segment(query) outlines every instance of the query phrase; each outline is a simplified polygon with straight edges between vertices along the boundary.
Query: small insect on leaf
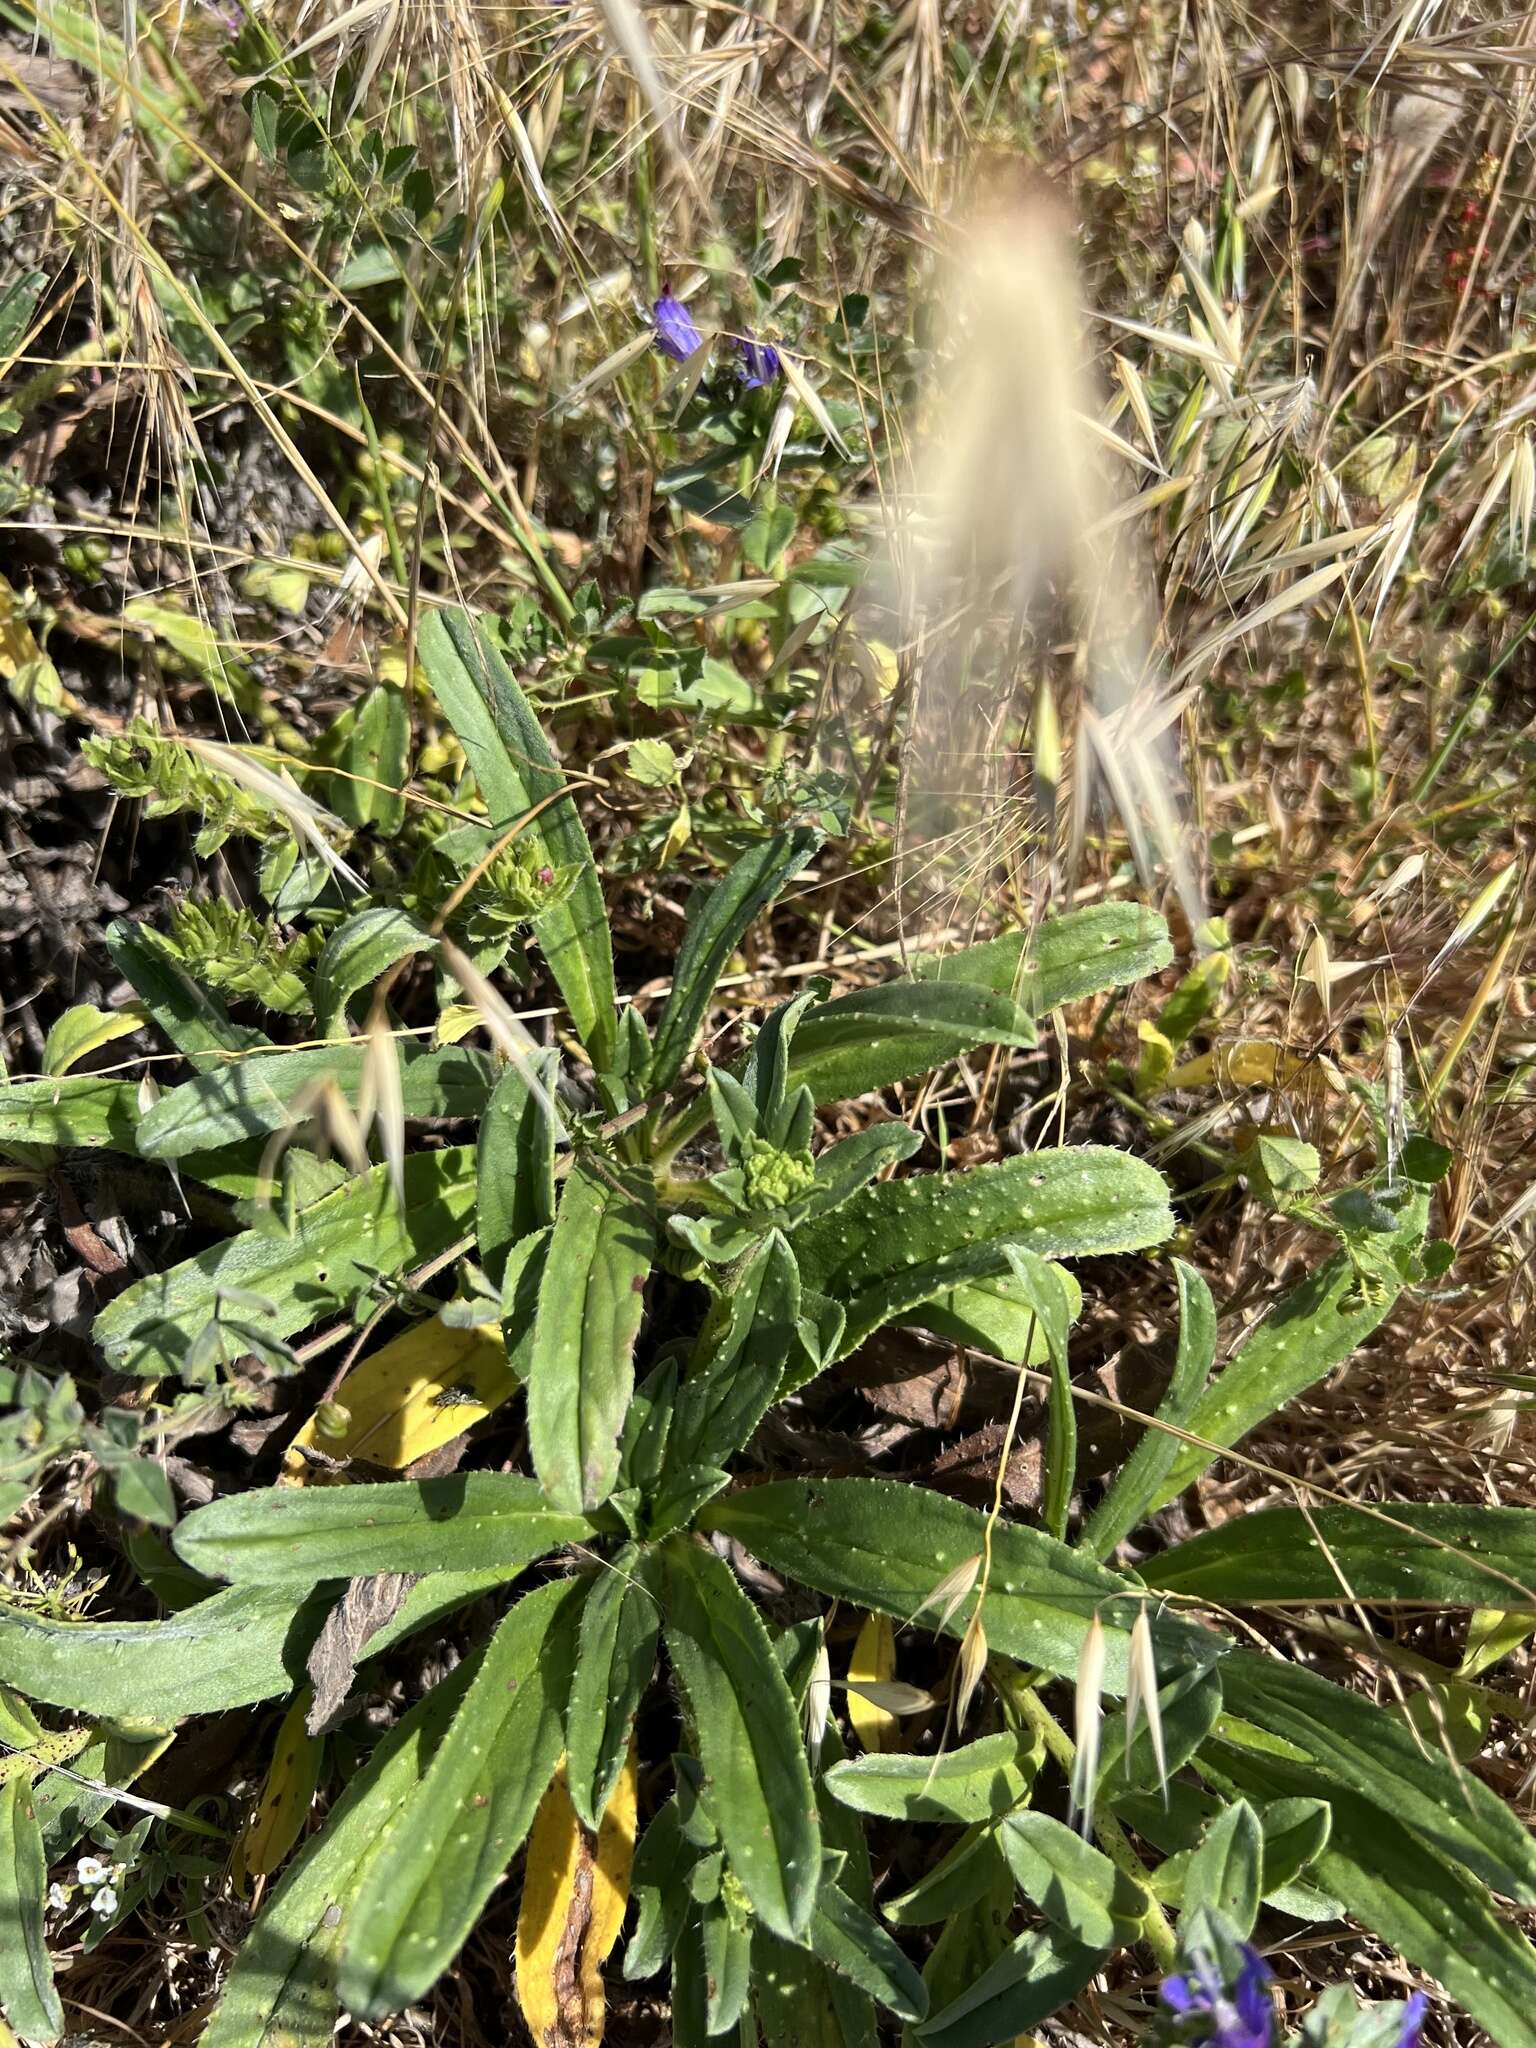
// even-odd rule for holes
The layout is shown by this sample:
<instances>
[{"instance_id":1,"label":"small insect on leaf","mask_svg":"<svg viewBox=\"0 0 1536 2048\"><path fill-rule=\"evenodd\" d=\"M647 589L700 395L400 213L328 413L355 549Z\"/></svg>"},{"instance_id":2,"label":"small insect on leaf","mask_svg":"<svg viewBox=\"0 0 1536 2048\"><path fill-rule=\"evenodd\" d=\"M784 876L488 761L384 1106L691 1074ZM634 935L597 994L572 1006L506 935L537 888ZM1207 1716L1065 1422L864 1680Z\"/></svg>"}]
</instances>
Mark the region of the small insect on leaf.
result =
<instances>
[{"instance_id":1,"label":"small insect on leaf","mask_svg":"<svg viewBox=\"0 0 1536 2048\"><path fill-rule=\"evenodd\" d=\"M510 1397L520 1384L508 1361L502 1332L494 1323L455 1329L434 1316L406 1331L362 1361L346 1376L341 1401L323 1404L326 1409L340 1409L347 1419L339 1436L326 1426L337 1417L317 1411L298 1434L285 1457L285 1483L304 1484L314 1481L318 1470L303 1454L318 1443L334 1459L355 1459L398 1471L455 1438Z\"/></svg>"},{"instance_id":2,"label":"small insect on leaf","mask_svg":"<svg viewBox=\"0 0 1536 2048\"><path fill-rule=\"evenodd\" d=\"M887 1616L871 1613L860 1627L849 1663L847 1701L849 1718L862 1747L869 1751L885 1751L903 1747L900 1726L896 1716L861 1689L861 1682L882 1685L893 1678L896 1660L893 1624Z\"/></svg>"},{"instance_id":3,"label":"small insect on leaf","mask_svg":"<svg viewBox=\"0 0 1536 2048\"><path fill-rule=\"evenodd\" d=\"M628 1899L636 1828L637 1764L632 1748L596 1836L580 1823L571 1804L563 1760L541 1803L530 1836L516 1938L517 1994L522 2015L537 2048L597 2048L605 2031L605 1997L601 1971L621 1929Z\"/></svg>"},{"instance_id":4,"label":"small insect on leaf","mask_svg":"<svg viewBox=\"0 0 1536 2048\"><path fill-rule=\"evenodd\" d=\"M324 1738L309 1736L305 1724L312 1694L307 1686L298 1693L280 1725L259 1800L237 1840L232 1859L232 1878L237 1894L247 1896L252 1879L269 1876L282 1864L301 1834L317 1786Z\"/></svg>"}]
</instances>

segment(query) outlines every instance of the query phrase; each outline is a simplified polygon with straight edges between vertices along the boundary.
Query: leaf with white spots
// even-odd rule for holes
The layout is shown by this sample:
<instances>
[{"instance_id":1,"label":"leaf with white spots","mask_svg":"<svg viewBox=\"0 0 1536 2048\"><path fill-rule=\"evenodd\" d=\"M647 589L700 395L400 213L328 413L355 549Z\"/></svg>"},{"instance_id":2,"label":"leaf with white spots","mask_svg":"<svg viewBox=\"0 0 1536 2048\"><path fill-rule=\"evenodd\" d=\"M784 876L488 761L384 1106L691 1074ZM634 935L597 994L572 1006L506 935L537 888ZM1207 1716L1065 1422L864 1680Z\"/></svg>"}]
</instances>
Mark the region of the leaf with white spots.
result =
<instances>
[{"instance_id":1,"label":"leaf with white spots","mask_svg":"<svg viewBox=\"0 0 1536 2048\"><path fill-rule=\"evenodd\" d=\"M919 1176L867 1186L831 1215L796 1230L791 1237L804 1286L843 1301L856 1301L868 1290L924 1262L977 1247L1011 1243L1049 1260L1135 1250L1165 1240L1173 1224L1165 1183L1150 1165L1108 1147L1087 1146L1043 1150L997 1164L975 1167L962 1176ZM1002 1293L1024 1299L1004 1261Z\"/></svg>"},{"instance_id":2,"label":"leaf with white spots","mask_svg":"<svg viewBox=\"0 0 1536 2048\"><path fill-rule=\"evenodd\" d=\"M708 1503L698 1515L698 1527L727 1535L771 1569L860 1609L881 1611L906 1624L931 1601L937 1585L963 1561L980 1556L986 1545L986 1515L929 1489L882 1480L832 1478L812 1481L779 1481L746 1488ZM1020 1523L1000 1522L991 1533L992 1566L980 1611L991 1651L1064 1677L1075 1677L1083 1641L1096 1614L1103 1625L1106 1647L1104 1690L1122 1697L1126 1688L1131 1627L1142 1604L1126 1580L1041 1532ZM1160 1660L1208 1661L1217 1645L1211 1636L1166 1613L1152 1624ZM960 1638L977 1606L969 1594L941 1614L928 1607L923 1624Z\"/></svg>"},{"instance_id":3,"label":"leaf with white spots","mask_svg":"<svg viewBox=\"0 0 1536 2048\"><path fill-rule=\"evenodd\" d=\"M529 1829L564 1746L561 1712L573 1662L579 1588L567 1581L550 1583L525 1597L502 1622L488 1647L454 1720L411 1796L399 1806L358 1895L342 1957L340 1991L348 2011L371 2019L397 2011L424 1993L454 1958Z\"/></svg>"},{"instance_id":4,"label":"leaf with white spots","mask_svg":"<svg viewBox=\"0 0 1536 2048\"><path fill-rule=\"evenodd\" d=\"M359 1486L259 1490L221 1498L187 1516L173 1538L183 1560L205 1574L247 1584L294 1587L385 1572L446 1573L501 1569L508 1578L538 1557L592 1534L586 1518L554 1510L532 1480L518 1474L477 1472L418 1481L392 1481Z\"/></svg>"},{"instance_id":5,"label":"leaf with white spots","mask_svg":"<svg viewBox=\"0 0 1536 2048\"><path fill-rule=\"evenodd\" d=\"M599 1507L614 1489L620 1469L620 1438L634 1386L633 1352L643 1316L645 1286L655 1244L655 1218L646 1193L606 1162L583 1160L568 1175L543 1268L527 1383L529 1443L534 1465L549 1501L573 1513Z\"/></svg>"},{"instance_id":6,"label":"leaf with white spots","mask_svg":"<svg viewBox=\"0 0 1536 2048\"><path fill-rule=\"evenodd\" d=\"M763 1621L721 1558L691 1539L673 1539L653 1554L653 1586L661 1603L667 1650L686 1694L699 1756L708 1782L709 1805L732 1869L762 1923L788 1940L801 1939L811 1918L821 1872L821 1841L814 1794L794 1700L772 1651Z\"/></svg>"},{"instance_id":7,"label":"leaf with white spots","mask_svg":"<svg viewBox=\"0 0 1536 2048\"><path fill-rule=\"evenodd\" d=\"M786 1082L790 1091L807 1085L818 1103L848 1099L915 1077L984 1046L1034 1047L1034 1016L1011 997L973 983L945 980L919 983L898 980L851 992L808 1009L798 1024Z\"/></svg>"},{"instance_id":8,"label":"leaf with white spots","mask_svg":"<svg viewBox=\"0 0 1536 2048\"><path fill-rule=\"evenodd\" d=\"M1034 930L1022 930L957 950L916 955L910 965L913 980L970 983L1013 997L1037 1017L1088 996L1133 983L1166 967L1173 957L1166 922L1154 912L1133 904L1105 903L1046 919Z\"/></svg>"},{"instance_id":9,"label":"leaf with white spots","mask_svg":"<svg viewBox=\"0 0 1536 2048\"><path fill-rule=\"evenodd\" d=\"M329 2048L338 2018L337 1968L342 1945L350 1932L355 1900L372 1861L387 1840L390 1826L419 1788L456 1706L464 1697L473 1669L467 1664L454 1671L386 1735L331 1810L324 1830L313 1836L259 1914L234 1963L200 2048Z\"/></svg>"},{"instance_id":10,"label":"leaf with white spots","mask_svg":"<svg viewBox=\"0 0 1536 2048\"><path fill-rule=\"evenodd\" d=\"M1182 1447L1148 1508L1155 1509L1173 1500L1214 1461L1217 1447L1231 1446L1342 1363L1379 1326L1416 1272L1428 1214L1428 1196L1423 1190L1404 1191L1394 1232L1362 1234L1284 1295L1257 1325L1183 1420L1185 1429L1204 1443Z\"/></svg>"}]
</instances>

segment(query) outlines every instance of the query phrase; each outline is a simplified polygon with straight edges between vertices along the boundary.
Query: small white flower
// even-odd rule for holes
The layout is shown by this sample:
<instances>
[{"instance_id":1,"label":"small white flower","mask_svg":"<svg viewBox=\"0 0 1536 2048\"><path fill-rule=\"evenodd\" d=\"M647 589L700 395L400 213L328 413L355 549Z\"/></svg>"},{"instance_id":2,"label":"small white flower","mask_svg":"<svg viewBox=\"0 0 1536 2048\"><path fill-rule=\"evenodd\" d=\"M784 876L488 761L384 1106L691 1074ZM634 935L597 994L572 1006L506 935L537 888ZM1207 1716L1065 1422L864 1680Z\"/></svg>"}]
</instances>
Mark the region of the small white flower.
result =
<instances>
[{"instance_id":1,"label":"small white flower","mask_svg":"<svg viewBox=\"0 0 1536 2048\"><path fill-rule=\"evenodd\" d=\"M77 1863L76 1877L79 1884L86 1887L92 1887L105 1883L110 1874L107 1866L94 1856L82 1856Z\"/></svg>"},{"instance_id":2,"label":"small white flower","mask_svg":"<svg viewBox=\"0 0 1536 2048\"><path fill-rule=\"evenodd\" d=\"M103 1885L94 1894L91 1901L91 1911L103 1918L109 1917L117 1911L118 1901L117 1894L111 1885Z\"/></svg>"},{"instance_id":3,"label":"small white flower","mask_svg":"<svg viewBox=\"0 0 1536 2048\"><path fill-rule=\"evenodd\" d=\"M69 1903L68 1895L60 1883L55 1882L50 1884L48 1892L48 1904L54 1911L62 1911L66 1909Z\"/></svg>"}]
</instances>

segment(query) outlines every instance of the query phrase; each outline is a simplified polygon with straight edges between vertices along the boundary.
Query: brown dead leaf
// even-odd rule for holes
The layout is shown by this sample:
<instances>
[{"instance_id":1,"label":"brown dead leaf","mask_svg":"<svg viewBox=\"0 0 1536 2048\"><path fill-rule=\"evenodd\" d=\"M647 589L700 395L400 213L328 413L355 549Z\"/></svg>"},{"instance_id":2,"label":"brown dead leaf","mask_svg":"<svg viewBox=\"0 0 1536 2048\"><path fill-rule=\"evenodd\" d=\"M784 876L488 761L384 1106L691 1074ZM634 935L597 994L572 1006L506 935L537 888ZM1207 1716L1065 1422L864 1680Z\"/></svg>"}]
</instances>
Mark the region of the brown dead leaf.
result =
<instances>
[{"instance_id":1,"label":"brown dead leaf","mask_svg":"<svg viewBox=\"0 0 1536 2048\"><path fill-rule=\"evenodd\" d=\"M937 1489L978 1507L990 1506L995 1491L998 1465L1003 1453L1007 1435L1006 1423L994 1420L971 1432L939 1455L929 1469L928 1480ZM1011 1507L1034 1509L1040 1502L1043 1456L1042 1447L1037 1438L1028 1437L1015 1441L1004 1479L1004 1500Z\"/></svg>"},{"instance_id":2,"label":"brown dead leaf","mask_svg":"<svg viewBox=\"0 0 1536 2048\"><path fill-rule=\"evenodd\" d=\"M331 1610L311 1650L307 1666L314 1694L305 1725L311 1737L326 1732L336 1721L350 1693L358 1660L369 1639L395 1615L415 1580L414 1574L385 1573L351 1580L339 1601Z\"/></svg>"}]
</instances>

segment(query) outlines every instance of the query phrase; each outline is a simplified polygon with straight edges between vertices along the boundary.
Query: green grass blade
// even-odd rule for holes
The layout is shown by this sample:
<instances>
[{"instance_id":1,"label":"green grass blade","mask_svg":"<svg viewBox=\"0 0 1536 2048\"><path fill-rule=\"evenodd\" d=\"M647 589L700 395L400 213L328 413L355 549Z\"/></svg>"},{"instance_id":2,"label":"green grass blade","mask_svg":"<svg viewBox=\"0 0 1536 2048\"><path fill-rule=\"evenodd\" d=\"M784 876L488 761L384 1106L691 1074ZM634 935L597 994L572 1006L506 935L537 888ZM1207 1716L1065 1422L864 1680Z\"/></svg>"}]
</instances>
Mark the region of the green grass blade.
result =
<instances>
[{"instance_id":1,"label":"green grass blade","mask_svg":"<svg viewBox=\"0 0 1536 2048\"><path fill-rule=\"evenodd\" d=\"M1082 1532L1081 1546L1095 1557L1107 1557L1142 1521L1151 1508L1180 1448L1178 1437L1149 1425ZM1174 1260L1180 1316L1178 1348L1168 1391L1157 1411L1157 1419L1183 1429L1209 1377L1216 1346L1216 1316L1209 1288L1199 1274L1182 1260Z\"/></svg>"}]
</instances>

